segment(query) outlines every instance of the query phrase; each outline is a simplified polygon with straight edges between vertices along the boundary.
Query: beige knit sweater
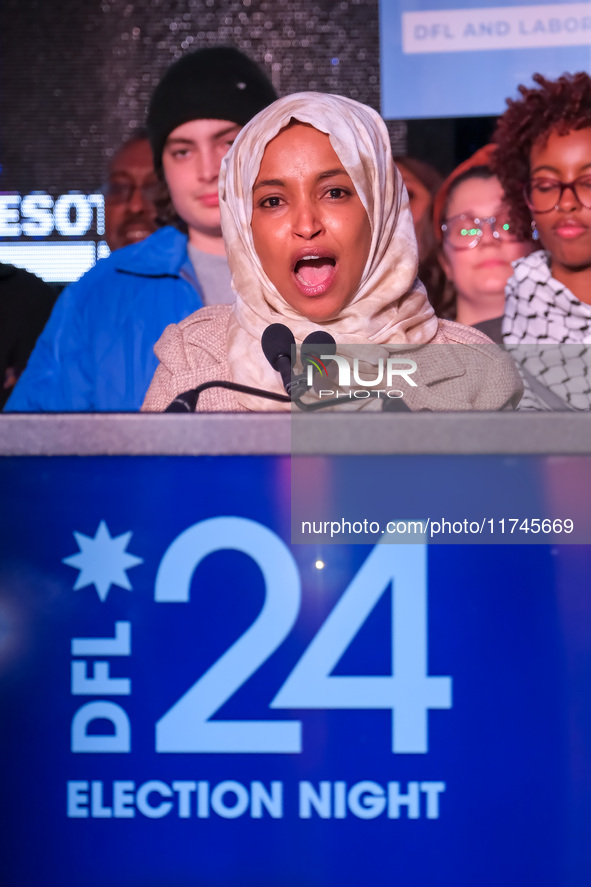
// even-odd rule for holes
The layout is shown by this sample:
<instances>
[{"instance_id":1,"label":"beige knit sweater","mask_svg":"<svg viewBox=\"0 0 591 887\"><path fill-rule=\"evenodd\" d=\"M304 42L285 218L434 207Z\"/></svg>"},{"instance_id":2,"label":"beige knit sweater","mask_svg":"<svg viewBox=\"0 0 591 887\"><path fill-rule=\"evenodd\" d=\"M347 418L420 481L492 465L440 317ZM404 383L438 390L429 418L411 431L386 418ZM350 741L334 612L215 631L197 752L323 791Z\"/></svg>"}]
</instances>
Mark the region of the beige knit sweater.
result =
<instances>
[{"instance_id":1,"label":"beige knit sweater","mask_svg":"<svg viewBox=\"0 0 591 887\"><path fill-rule=\"evenodd\" d=\"M517 405L523 391L522 384L511 359L484 334L470 327L440 319L438 333L431 343L405 351L404 356L417 360L416 387L405 387L404 401L412 410L452 411L513 409ZM160 362L145 398L142 411L162 412L180 394L210 380L230 380L226 351L226 337L228 321L232 306L203 307L178 324L168 326L153 349ZM197 411L224 412L246 411L231 391L215 387L202 393L197 404ZM376 409L381 407L379 401L373 400Z\"/></svg>"}]
</instances>

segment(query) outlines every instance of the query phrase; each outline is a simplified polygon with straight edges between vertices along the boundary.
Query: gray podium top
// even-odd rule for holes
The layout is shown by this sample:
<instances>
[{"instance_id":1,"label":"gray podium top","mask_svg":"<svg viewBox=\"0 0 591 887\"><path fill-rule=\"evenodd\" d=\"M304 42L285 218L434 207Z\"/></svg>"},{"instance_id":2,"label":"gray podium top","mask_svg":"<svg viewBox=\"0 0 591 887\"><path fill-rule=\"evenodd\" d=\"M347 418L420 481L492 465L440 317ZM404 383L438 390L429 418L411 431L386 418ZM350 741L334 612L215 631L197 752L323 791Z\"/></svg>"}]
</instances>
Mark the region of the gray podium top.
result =
<instances>
[{"instance_id":1,"label":"gray podium top","mask_svg":"<svg viewBox=\"0 0 591 887\"><path fill-rule=\"evenodd\" d=\"M591 454L591 418L587 413L469 413L361 414L289 415L272 413L167 415L161 414L0 414L0 456L113 455L165 455L332 454L336 455L481 454L519 454L580 455Z\"/></svg>"}]
</instances>

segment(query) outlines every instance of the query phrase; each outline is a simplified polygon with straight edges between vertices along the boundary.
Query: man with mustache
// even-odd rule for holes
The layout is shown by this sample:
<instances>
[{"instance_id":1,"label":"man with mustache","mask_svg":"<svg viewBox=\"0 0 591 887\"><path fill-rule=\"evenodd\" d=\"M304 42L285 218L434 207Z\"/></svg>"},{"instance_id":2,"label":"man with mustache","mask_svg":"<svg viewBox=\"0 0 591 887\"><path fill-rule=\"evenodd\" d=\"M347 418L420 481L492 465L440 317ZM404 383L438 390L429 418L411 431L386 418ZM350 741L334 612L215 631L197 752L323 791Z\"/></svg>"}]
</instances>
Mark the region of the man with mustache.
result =
<instances>
[{"instance_id":1,"label":"man with mustache","mask_svg":"<svg viewBox=\"0 0 591 887\"><path fill-rule=\"evenodd\" d=\"M140 242L155 232L158 226L156 220L157 213L154 201L158 192L158 182L154 168L151 146L146 131L139 131L123 143L115 153L109 166L107 183L104 189L105 205L105 238L111 252L126 246Z\"/></svg>"}]
</instances>

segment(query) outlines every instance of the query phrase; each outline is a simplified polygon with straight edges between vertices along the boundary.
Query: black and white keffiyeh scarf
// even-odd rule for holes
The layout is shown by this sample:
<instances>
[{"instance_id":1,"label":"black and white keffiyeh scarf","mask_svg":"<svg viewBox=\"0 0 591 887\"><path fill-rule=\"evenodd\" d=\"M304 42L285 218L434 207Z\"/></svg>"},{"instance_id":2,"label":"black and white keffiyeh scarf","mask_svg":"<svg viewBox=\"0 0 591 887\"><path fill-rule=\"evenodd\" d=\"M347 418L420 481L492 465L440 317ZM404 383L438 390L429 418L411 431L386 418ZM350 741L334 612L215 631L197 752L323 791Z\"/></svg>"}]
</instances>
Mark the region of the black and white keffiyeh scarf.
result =
<instances>
[{"instance_id":1,"label":"black and white keffiyeh scarf","mask_svg":"<svg viewBox=\"0 0 591 887\"><path fill-rule=\"evenodd\" d=\"M505 311L503 321L503 342L517 364L524 382L525 392L519 409L566 410L591 410L591 306L579 301L568 288L551 276L548 252L540 250L518 260L514 266L514 273L507 283Z\"/></svg>"}]
</instances>

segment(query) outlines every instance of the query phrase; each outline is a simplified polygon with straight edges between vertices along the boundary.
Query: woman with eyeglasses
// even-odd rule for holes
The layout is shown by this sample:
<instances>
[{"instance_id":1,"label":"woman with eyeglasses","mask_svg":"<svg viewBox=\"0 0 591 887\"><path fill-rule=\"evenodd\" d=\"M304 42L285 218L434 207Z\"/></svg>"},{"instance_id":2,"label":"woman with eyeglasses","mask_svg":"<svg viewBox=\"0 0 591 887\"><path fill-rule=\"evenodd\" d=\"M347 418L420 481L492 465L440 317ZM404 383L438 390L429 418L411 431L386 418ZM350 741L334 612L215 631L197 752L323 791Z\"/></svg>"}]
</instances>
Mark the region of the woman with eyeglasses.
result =
<instances>
[{"instance_id":1,"label":"woman with eyeglasses","mask_svg":"<svg viewBox=\"0 0 591 887\"><path fill-rule=\"evenodd\" d=\"M517 238L510 223L501 183L492 170L491 161L495 146L487 145L454 170L440 188L434 206L435 234L441 246L439 260L452 286L452 293L441 313L461 323L479 328L496 341L500 341L501 319L504 311L505 285L512 272L512 263L527 253L532 248L526 239Z\"/></svg>"},{"instance_id":2,"label":"woman with eyeglasses","mask_svg":"<svg viewBox=\"0 0 591 887\"><path fill-rule=\"evenodd\" d=\"M586 346L591 343L591 79L587 73L564 74L553 82L536 73L533 78L538 88L519 87L520 99L507 101L508 108L498 122L495 140L498 146L495 164L506 195L512 222L518 235L523 237L531 230L542 248L516 263L514 273L508 283L502 331L504 342L509 346L528 345L528 350L521 350L521 366L549 389L551 398L538 391L542 408L589 409L591 405L591 368ZM539 345L533 355L531 345Z\"/></svg>"}]
</instances>

